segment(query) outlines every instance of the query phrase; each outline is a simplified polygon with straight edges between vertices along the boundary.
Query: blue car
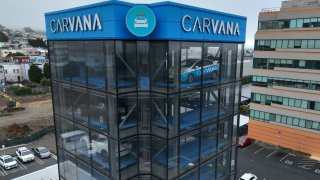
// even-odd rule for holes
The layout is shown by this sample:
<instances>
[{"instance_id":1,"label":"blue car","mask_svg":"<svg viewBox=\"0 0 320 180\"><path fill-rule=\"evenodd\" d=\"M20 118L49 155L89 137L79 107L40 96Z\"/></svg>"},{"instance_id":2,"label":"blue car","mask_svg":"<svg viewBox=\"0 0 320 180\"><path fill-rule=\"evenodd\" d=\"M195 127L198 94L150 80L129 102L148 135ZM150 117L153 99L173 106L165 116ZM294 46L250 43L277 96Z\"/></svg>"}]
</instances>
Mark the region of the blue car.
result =
<instances>
[{"instance_id":1,"label":"blue car","mask_svg":"<svg viewBox=\"0 0 320 180\"><path fill-rule=\"evenodd\" d=\"M202 71L201 69L202 65L202 61L199 59L188 59L181 62L181 83L191 83L197 80L199 80L201 79ZM208 60L210 59L205 59L203 62L203 78L206 79L216 79L218 76L219 66L218 61Z\"/></svg>"}]
</instances>

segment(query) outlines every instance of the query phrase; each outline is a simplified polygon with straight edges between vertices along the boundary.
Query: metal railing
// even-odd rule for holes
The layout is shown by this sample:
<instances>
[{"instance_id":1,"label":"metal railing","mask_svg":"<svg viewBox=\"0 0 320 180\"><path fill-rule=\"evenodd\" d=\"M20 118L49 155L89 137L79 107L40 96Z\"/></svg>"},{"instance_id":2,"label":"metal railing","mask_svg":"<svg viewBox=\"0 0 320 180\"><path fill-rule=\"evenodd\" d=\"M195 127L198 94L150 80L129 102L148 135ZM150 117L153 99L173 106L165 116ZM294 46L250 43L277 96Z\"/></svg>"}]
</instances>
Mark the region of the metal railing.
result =
<instances>
[{"instance_id":1,"label":"metal railing","mask_svg":"<svg viewBox=\"0 0 320 180\"><path fill-rule=\"evenodd\" d=\"M0 147L2 147L2 145L5 145L5 147L8 147L16 145L28 143L34 140L36 140L49 133L54 131L54 125L51 125L39 131L29 135L18 137L12 138L1 140L0 141Z\"/></svg>"}]
</instances>

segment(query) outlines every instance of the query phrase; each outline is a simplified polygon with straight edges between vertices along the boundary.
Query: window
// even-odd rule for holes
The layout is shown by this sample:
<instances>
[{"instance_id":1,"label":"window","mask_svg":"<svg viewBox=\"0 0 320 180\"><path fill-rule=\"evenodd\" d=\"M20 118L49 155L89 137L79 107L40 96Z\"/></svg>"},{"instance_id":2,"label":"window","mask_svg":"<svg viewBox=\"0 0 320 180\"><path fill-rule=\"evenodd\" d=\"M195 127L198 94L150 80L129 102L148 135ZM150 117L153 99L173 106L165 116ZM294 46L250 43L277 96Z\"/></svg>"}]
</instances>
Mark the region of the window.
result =
<instances>
[{"instance_id":1,"label":"window","mask_svg":"<svg viewBox=\"0 0 320 180\"><path fill-rule=\"evenodd\" d=\"M287 116L281 116L281 123L286 124L287 122Z\"/></svg>"},{"instance_id":2,"label":"window","mask_svg":"<svg viewBox=\"0 0 320 180\"><path fill-rule=\"evenodd\" d=\"M296 28L297 26L297 20L295 19L291 20L290 21L290 28Z\"/></svg>"},{"instance_id":3,"label":"window","mask_svg":"<svg viewBox=\"0 0 320 180\"><path fill-rule=\"evenodd\" d=\"M301 48L305 49L308 48L308 40L302 40Z\"/></svg>"},{"instance_id":4,"label":"window","mask_svg":"<svg viewBox=\"0 0 320 180\"><path fill-rule=\"evenodd\" d=\"M281 115L276 115L276 122L280 123L281 121Z\"/></svg>"},{"instance_id":5,"label":"window","mask_svg":"<svg viewBox=\"0 0 320 180\"><path fill-rule=\"evenodd\" d=\"M293 121L293 117L288 117L287 120L287 124L292 125Z\"/></svg>"},{"instance_id":6,"label":"window","mask_svg":"<svg viewBox=\"0 0 320 180\"><path fill-rule=\"evenodd\" d=\"M300 127L305 127L306 122L305 121L304 119L300 119L299 126Z\"/></svg>"},{"instance_id":7,"label":"window","mask_svg":"<svg viewBox=\"0 0 320 180\"><path fill-rule=\"evenodd\" d=\"M293 121L293 125L298 126L299 124L299 118L294 118Z\"/></svg>"},{"instance_id":8,"label":"window","mask_svg":"<svg viewBox=\"0 0 320 180\"><path fill-rule=\"evenodd\" d=\"M303 19L297 19L297 28L302 28L303 26Z\"/></svg>"},{"instance_id":9,"label":"window","mask_svg":"<svg viewBox=\"0 0 320 180\"><path fill-rule=\"evenodd\" d=\"M282 43L282 48L288 48L288 45L289 41L287 40L283 40Z\"/></svg>"},{"instance_id":10,"label":"window","mask_svg":"<svg viewBox=\"0 0 320 180\"><path fill-rule=\"evenodd\" d=\"M306 19L304 19L303 26L303 28L309 28L310 26L310 19L308 18Z\"/></svg>"},{"instance_id":11,"label":"window","mask_svg":"<svg viewBox=\"0 0 320 180\"><path fill-rule=\"evenodd\" d=\"M320 123L318 122L313 122L312 127L312 129L318 130L319 129L319 125Z\"/></svg>"},{"instance_id":12,"label":"window","mask_svg":"<svg viewBox=\"0 0 320 180\"><path fill-rule=\"evenodd\" d=\"M293 40L289 40L288 48L294 48L294 45L295 41Z\"/></svg>"},{"instance_id":13,"label":"window","mask_svg":"<svg viewBox=\"0 0 320 180\"><path fill-rule=\"evenodd\" d=\"M312 127L312 121L306 120L305 123L306 123L305 126L306 128L311 129Z\"/></svg>"},{"instance_id":14,"label":"window","mask_svg":"<svg viewBox=\"0 0 320 180\"><path fill-rule=\"evenodd\" d=\"M309 40L308 43L308 48L311 49L315 48L315 40Z\"/></svg>"}]
</instances>

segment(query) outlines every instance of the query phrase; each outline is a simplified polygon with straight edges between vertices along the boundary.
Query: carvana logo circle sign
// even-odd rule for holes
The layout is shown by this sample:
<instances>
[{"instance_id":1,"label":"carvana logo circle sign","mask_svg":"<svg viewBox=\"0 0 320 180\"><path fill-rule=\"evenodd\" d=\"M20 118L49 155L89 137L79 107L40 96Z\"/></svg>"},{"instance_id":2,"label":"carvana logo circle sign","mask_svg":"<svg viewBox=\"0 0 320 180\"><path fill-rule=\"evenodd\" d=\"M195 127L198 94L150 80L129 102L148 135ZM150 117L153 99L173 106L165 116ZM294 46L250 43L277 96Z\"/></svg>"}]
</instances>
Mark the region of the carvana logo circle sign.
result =
<instances>
[{"instance_id":1,"label":"carvana logo circle sign","mask_svg":"<svg viewBox=\"0 0 320 180\"><path fill-rule=\"evenodd\" d=\"M148 35L153 32L154 29L156 25L156 19L154 14L152 11L152 10L145 6L134 6L136 7L132 7L128 12L126 18L126 25L128 29L132 34L136 36L143 37Z\"/></svg>"}]
</instances>

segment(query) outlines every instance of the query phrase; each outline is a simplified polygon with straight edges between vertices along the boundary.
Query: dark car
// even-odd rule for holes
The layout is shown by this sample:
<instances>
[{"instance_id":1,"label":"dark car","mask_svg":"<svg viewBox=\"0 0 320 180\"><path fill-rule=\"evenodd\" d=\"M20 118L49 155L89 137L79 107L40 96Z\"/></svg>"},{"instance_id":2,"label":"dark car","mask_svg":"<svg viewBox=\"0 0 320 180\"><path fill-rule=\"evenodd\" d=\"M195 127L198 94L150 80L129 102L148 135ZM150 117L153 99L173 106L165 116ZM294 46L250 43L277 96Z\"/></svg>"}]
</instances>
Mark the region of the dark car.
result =
<instances>
[{"instance_id":1,"label":"dark car","mask_svg":"<svg viewBox=\"0 0 320 180\"><path fill-rule=\"evenodd\" d=\"M239 137L238 143L238 147L239 147L243 148L248 146L252 143L252 139L247 136L241 136L243 137Z\"/></svg>"},{"instance_id":2,"label":"dark car","mask_svg":"<svg viewBox=\"0 0 320 180\"><path fill-rule=\"evenodd\" d=\"M34 154L39 157L43 159L44 158L49 158L51 155L51 153L47 148L43 147L35 147L37 148L33 148Z\"/></svg>"}]
</instances>

